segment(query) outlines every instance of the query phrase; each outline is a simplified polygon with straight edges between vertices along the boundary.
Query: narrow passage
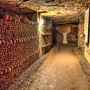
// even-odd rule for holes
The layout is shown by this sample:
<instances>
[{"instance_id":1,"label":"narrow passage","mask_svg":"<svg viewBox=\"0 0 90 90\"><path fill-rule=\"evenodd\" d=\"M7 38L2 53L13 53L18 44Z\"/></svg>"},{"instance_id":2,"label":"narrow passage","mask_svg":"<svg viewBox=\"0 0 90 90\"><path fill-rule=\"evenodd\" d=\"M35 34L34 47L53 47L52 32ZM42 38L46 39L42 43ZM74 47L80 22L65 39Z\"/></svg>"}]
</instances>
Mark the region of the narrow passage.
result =
<instances>
[{"instance_id":1,"label":"narrow passage","mask_svg":"<svg viewBox=\"0 0 90 90\"><path fill-rule=\"evenodd\" d=\"M61 49L63 50L59 51L59 52L54 50L49 53L48 57L45 61L40 67L36 73L33 77L34 79L31 85L27 85L27 87L24 87L26 88L22 90L88 90L88 85L86 77L81 67L79 62L79 58L71 51L69 49L65 50Z\"/></svg>"}]
</instances>

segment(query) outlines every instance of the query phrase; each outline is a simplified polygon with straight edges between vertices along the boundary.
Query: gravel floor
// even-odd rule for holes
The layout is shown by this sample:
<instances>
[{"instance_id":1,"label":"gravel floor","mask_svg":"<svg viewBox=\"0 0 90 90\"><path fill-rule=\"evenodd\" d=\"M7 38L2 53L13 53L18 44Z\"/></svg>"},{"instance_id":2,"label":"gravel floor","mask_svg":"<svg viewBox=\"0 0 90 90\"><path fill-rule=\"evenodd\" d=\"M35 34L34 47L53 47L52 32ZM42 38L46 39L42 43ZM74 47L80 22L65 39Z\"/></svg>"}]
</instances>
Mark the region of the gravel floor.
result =
<instances>
[{"instance_id":1,"label":"gravel floor","mask_svg":"<svg viewBox=\"0 0 90 90\"><path fill-rule=\"evenodd\" d=\"M16 90L88 90L88 82L84 73L83 72L83 71L79 63L79 57L76 56L72 51L66 50L62 50L58 52L54 50L50 52L47 59L44 62L37 71L32 77L32 81L29 77L27 79L21 87ZM29 75L29 72L28 73Z\"/></svg>"}]
</instances>

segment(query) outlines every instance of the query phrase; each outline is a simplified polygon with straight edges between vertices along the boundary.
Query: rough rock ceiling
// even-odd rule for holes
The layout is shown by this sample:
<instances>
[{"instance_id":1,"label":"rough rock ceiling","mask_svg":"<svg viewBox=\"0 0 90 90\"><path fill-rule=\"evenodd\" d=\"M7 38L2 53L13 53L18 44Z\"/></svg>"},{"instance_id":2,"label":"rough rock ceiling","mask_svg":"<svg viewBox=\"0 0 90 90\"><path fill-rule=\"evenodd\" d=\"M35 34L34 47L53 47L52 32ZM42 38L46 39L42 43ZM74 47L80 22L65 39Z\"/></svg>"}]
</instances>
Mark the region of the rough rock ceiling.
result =
<instances>
[{"instance_id":1,"label":"rough rock ceiling","mask_svg":"<svg viewBox=\"0 0 90 90\"><path fill-rule=\"evenodd\" d=\"M35 13L35 11L31 10L30 9L30 8L25 7L21 7L17 5L17 0L0 0L0 11L1 9L5 11L5 10L8 11L6 10L10 11L20 14L20 13L23 14L31 13Z\"/></svg>"},{"instance_id":2,"label":"rough rock ceiling","mask_svg":"<svg viewBox=\"0 0 90 90\"><path fill-rule=\"evenodd\" d=\"M81 0L51 0L51 3L50 0L30 0L28 1L24 3L23 2L21 6L27 7L31 9L36 11L37 12L43 12L42 15L45 16L58 16L62 17L65 16L63 17L67 16L71 16L75 15L75 16L84 12L85 8L86 10L87 2L84 0L82 0L84 2L80 2Z\"/></svg>"},{"instance_id":3,"label":"rough rock ceiling","mask_svg":"<svg viewBox=\"0 0 90 90\"><path fill-rule=\"evenodd\" d=\"M16 4L16 0L0 0L0 3L6 4L4 3L11 4Z\"/></svg>"},{"instance_id":4,"label":"rough rock ceiling","mask_svg":"<svg viewBox=\"0 0 90 90\"><path fill-rule=\"evenodd\" d=\"M0 0L0 4L2 1L2 3L17 4L22 4L19 6L24 7L26 7L33 10L37 12L45 12L41 14L44 16L61 16L59 17L63 16L61 17L69 16L73 16L74 14L74 16L82 13L85 9L85 8L90 1L90 0L27 0L29 1L25 0ZM25 1L27 2L24 2Z\"/></svg>"},{"instance_id":5,"label":"rough rock ceiling","mask_svg":"<svg viewBox=\"0 0 90 90\"><path fill-rule=\"evenodd\" d=\"M21 6L30 8L31 9L36 11L37 12L41 13L42 16L55 17L53 18L58 17L62 20L75 20L79 19L75 17L79 17L83 12L84 14L84 12L88 6L90 2L90 0L29 0L29 1L22 3Z\"/></svg>"},{"instance_id":6,"label":"rough rock ceiling","mask_svg":"<svg viewBox=\"0 0 90 90\"><path fill-rule=\"evenodd\" d=\"M31 10L33 10L39 13L41 13L42 16L54 17L55 18L57 17L61 19L62 20L76 20L78 19L73 19L78 17L82 14L82 12L83 14L86 9L88 5L89 7L90 1L90 0L0 0L1 2L8 3L12 3L20 5L21 8L27 8Z\"/></svg>"}]
</instances>

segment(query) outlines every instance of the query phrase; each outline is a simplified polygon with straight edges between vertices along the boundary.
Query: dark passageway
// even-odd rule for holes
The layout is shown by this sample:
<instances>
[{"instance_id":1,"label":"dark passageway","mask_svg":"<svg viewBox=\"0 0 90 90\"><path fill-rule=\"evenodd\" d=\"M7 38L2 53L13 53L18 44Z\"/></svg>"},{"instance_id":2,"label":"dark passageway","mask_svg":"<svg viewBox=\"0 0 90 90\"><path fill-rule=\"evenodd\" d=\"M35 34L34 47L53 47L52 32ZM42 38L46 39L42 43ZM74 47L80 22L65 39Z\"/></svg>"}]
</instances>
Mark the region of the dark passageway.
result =
<instances>
[{"instance_id":1,"label":"dark passageway","mask_svg":"<svg viewBox=\"0 0 90 90\"><path fill-rule=\"evenodd\" d=\"M90 0L0 0L0 90L90 90Z\"/></svg>"}]
</instances>

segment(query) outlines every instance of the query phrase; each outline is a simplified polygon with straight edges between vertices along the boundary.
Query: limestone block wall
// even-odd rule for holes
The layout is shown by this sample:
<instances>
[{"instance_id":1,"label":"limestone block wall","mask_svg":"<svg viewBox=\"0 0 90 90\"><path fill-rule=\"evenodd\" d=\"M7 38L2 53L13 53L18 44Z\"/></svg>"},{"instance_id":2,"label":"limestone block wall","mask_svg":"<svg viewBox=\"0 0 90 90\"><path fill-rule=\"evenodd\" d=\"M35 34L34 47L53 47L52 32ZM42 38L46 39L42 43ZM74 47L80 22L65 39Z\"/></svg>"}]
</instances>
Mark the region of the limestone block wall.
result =
<instances>
[{"instance_id":1,"label":"limestone block wall","mask_svg":"<svg viewBox=\"0 0 90 90\"><path fill-rule=\"evenodd\" d=\"M84 28L84 24L82 23L81 22L78 26L79 30L78 31L78 47L84 49L85 45L85 41Z\"/></svg>"},{"instance_id":2,"label":"limestone block wall","mask_svg":"<svg viewBox=\"0 0 90 90\"><path fill-rule=\"evenodd\" d=\"M81 38L79 33L79 37L82 39L79 39L79 43L82 42L84 43L79 44L79 46L83 46L83 57L81 59L81 64L84 71L87 76L88 84L88 90L90 90L90 40L88 45L87 46L88 40L88 36L89 32L88 31L89 27L88 29L89 22L88 24L89 20L88 22L89 18L89 9L87 9L85 13L84 17L83 21L84 19L83 26L83 31L81 35L83 34L84 35L83 38ZM79 25L79 27L82 27L82 25Z\"/></svg>"}]
</instances>

